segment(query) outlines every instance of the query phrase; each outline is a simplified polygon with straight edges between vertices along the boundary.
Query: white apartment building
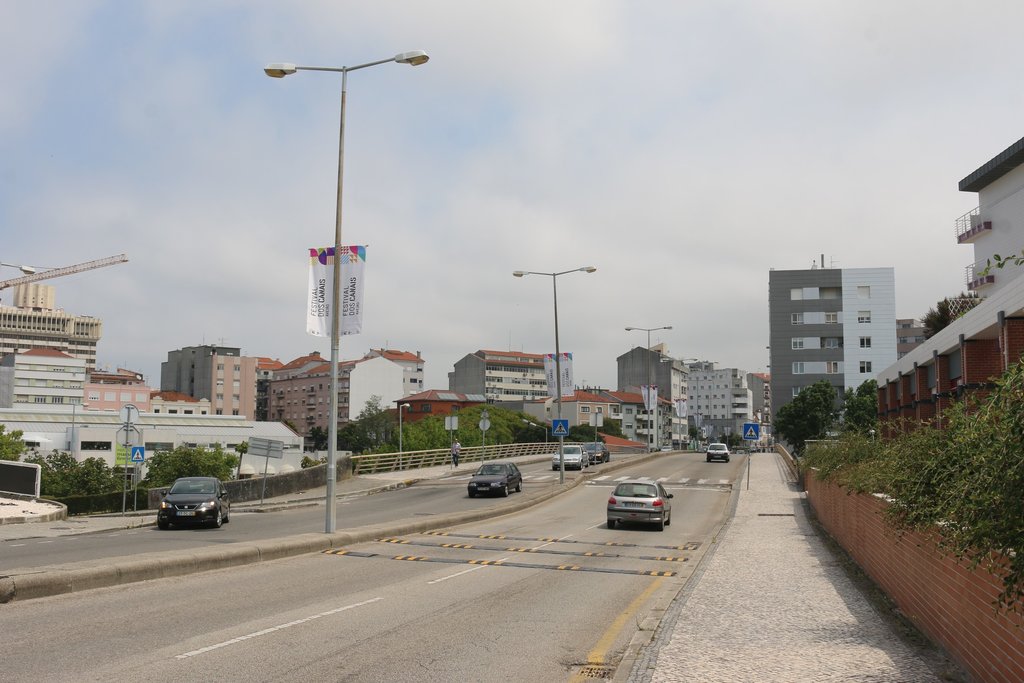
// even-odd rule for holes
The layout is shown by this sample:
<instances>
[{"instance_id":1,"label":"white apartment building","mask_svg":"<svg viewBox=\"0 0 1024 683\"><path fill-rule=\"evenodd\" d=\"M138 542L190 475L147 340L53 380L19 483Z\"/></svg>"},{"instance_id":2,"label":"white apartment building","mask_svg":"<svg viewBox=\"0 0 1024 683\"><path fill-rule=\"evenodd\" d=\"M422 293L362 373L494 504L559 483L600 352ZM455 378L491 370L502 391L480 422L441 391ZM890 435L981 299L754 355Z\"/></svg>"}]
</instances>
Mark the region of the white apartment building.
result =
<instances>
[{"instance_id":1,"label":"white apartment building","mask_svg":"<svg viewBox=\"0 0 1024 683\"><path fill-rule=\"evenodd\" d=\"M0 306L0 356L35 349L51 348L62 351L70 356L85 360L87 371L92 371L96 364L96 347L102 333L102 321L94 317L74 315L55 308L55 299L53 287L34 283L14 286L14 306Z\"/></svg>"},{"instance_id":2,"label":"white apartment building","mask_svg":"<svg viewBox=\"0 0 1024 683\"><path fill-rule=\"evenodd\" d=\"M371 349L364 358L382 357L403 368L403 390L402 397L424 392L424 362L419 351L414 354L410 352L391 349Z\"/></svg>"},{"instance_id":3,"label":"white apartment building","mask_svg":"<svg viewBox=\"0 0 1024 683\"><path fill-rule=\"evenodd\" d=\"M743 424L755 421L754 396L747 380L748 372L735 368L717 368L714 362L701 361L689 364L688 388L689 392L689 422L708 440L726 439L730 434L742 435Z\"/></svg>"},{"instance_id":4,"label":"white apartment building","mask_svg":"<svg viewBox=\"0 0 1024 683\"><path fill-rule=\"evenodd\" d=\"M455 363L453 372L449 373L449 391L469 394L484 394L489 402L514 401L528 401L547 397L547 381L544 366L544 355L510 351L479 350L464 357Z\"/></svg>"},{"instance_id":5,"label":"white apartment building","mask_svg":"<svg viewBox=\"0 0 1024 683\"><path fill-rule=\"evenodd\" d=\"M76 406L81 404L86 377L86 360L75 358L59 350L39 348L17 353L11 353L0 358L0 408L8 408L28 406L48 406L61 405Z\"/></svg>"}]
</instances>

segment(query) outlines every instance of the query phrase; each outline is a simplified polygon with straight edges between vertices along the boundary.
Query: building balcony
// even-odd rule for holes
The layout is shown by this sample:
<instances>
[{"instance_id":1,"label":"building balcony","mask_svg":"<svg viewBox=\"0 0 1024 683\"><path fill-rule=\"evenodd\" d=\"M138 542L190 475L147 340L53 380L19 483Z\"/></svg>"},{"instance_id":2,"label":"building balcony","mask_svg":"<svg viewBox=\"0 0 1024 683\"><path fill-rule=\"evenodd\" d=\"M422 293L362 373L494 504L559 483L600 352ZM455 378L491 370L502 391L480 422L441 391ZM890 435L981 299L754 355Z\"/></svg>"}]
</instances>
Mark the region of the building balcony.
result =
<instances>
[{"instance_id":1,"label":"building balcony","mask_svg":"<svg viewBox=\"0 0 1024 683\"><path fill-rule=\"evenodd\" d=\"M990 269L986 273L987 264L977 263L965 267L965 280L968 291L976 291L994 283L996 278Z\"/></svg>"},{"instance_id":2,"label":"building balcony","mask_svg":"<svg viewBox=\"0 0 1024 683\"><path fill-rule=\"evenodd\" d=\"M958 244L964 244L972 242L980 235L992 231L992 225L991 221L985 221L981 219L980 210L979 206L955 220L955 236Z\"/></svg>"}]
</instances>

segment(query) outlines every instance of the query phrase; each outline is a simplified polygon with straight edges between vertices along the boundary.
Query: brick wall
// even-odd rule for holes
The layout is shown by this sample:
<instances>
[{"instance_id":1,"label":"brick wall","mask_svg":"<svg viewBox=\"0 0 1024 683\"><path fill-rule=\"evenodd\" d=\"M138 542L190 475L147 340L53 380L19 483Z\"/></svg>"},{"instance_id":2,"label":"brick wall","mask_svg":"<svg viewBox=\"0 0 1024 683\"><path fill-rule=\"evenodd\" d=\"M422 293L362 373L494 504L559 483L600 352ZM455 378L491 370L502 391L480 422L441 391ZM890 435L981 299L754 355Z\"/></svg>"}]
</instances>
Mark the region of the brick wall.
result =
<instances>
[{"instance_id":1,"label":"brick wall","mask_svg":"<svg viewBox=\"0 0 1024 683\"><path fill-rule=\"evenodd\" d=\"M993 606L1000 589L1000 582L983 569L973 571L949 557L943 557L930 536L910 532L899 535L886 526L882 513L887 503L877 496L852 494L838 486L818 481L811 472L805 477L808 499L822 525L917 627L946 650L977 682L1018 683L1024 680L1024 618L1019 614L996 613Z\"/></svg>"}]
</instances>

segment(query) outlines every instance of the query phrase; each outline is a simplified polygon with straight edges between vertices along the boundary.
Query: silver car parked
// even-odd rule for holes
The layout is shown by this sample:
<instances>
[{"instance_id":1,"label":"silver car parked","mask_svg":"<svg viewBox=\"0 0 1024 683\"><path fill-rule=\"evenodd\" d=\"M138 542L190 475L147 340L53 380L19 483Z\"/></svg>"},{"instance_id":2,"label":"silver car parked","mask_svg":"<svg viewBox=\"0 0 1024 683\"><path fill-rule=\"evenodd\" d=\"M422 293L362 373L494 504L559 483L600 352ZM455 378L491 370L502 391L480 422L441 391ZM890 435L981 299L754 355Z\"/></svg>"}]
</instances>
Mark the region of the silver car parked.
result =
<instances>
[{"instance_id":1,"label":"silver car parked","mask_svg":"<svg viewBox=\"0 0 1024 683\"><path fill-rule=\"evenodd\" d=\"M655 524L660 532L671 523L671 501L673 494L667 492L661 483L648 480L628 480L619 483L607 502L607 527L611 529L621 522L635 522Z\"/></svg>"},{"instance_id":2,"label":"silver car parked","mask_svg":"<svg viewBox=\"0 0 1024 683\"><path fill-rule=\"evenodd\" d=\"M564 469L573 469L584 470L584 468L589 466L589 458L587 454L579 444L564 444L563 449ZM560 470L560 457L557 451L552 456L552 470Z\"/></svg>"}]
</instances>

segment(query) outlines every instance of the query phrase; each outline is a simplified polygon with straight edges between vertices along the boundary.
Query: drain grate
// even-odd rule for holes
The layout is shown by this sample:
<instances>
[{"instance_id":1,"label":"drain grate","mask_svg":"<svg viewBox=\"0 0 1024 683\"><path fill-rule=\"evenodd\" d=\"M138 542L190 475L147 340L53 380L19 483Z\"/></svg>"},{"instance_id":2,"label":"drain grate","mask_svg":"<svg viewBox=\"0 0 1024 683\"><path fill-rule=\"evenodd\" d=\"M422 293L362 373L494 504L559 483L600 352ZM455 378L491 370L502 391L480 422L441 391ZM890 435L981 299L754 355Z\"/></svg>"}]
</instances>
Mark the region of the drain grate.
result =
<instances>
[{"instance_id":1,"label":"drain grate","mask_svg":"<svg viewBox=\"0 0 1024 683\"><path fill-rule=\"evenodd\" d=\"M758 517L795 517L795 513L758 513Z\"/></svg>"},{"instance_id":2,"label":"drain grate","mask_svg":"<svg viewBox=\"0 0 1024 683\"><path fill-rule=\"evenodd\" d=\"M587 665L582 667L579 673L579 677L590 679L610 679L613 673L612 667L604 665Z\"/></svg>"}]
</instances>

